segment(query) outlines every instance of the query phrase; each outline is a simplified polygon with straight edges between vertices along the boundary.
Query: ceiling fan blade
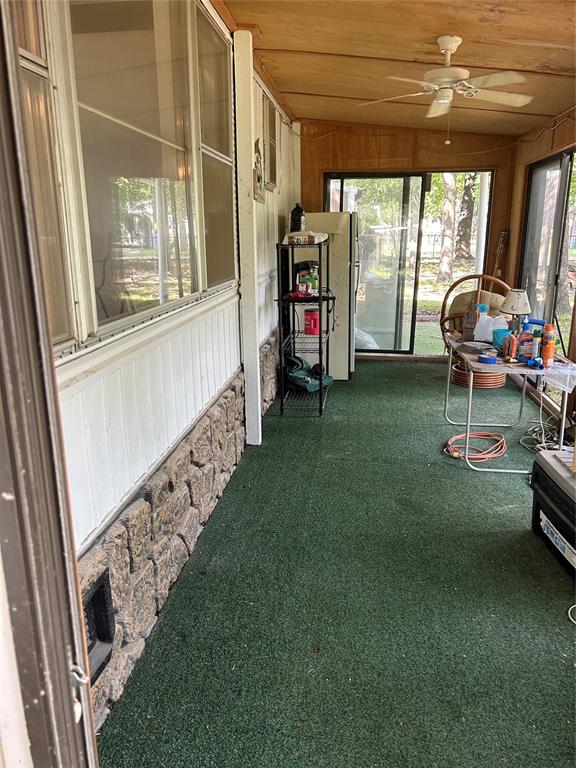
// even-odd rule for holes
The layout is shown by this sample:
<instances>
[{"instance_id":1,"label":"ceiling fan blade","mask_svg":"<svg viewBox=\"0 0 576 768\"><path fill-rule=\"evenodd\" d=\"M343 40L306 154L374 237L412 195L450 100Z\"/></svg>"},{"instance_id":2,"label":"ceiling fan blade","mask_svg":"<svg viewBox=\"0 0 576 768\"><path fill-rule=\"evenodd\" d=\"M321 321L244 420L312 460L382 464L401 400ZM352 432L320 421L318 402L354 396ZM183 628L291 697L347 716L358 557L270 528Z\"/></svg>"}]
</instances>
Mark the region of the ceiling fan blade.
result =
<instances>
[{"instance_id":1,"label":"ceiling fan blade","mask_svg":"<svg viewBox=\"0 0 576 768\"><path fill-rule=\"evenodd\" d=\"M403 82L414 83L423 86L427 87L431 91L438 89L434 84L424 81L411 79L402 77L392 76L386 76L388 79Z\"/></svg>"},{"instance_id":2,"label":"ceiling fan blade","mask_svg":"<svg viewBox=\"0 0 576 768\"><path fill-rule=\"evenodd\" d=\"M422 95L429 95L429 91L423 91L419 92L400 95L367 102L362 102L357 106L362 107L387 102L410 97L414 97Z\"/></svg>"},{"instance_id":3,"label":"ceiling fan blade","mask_svg":"<svg viewBox=\"0 0 576 768\"><path fill-rule=\"evenodd\" d=\"M428 110L425 116L427 118L432 118L440 116L448 113L450 109L451 103L449 102L443 102L433 101Z\"/></svg>"},{"instance_id":4,"label":"ceiling fan blade","mask_svg":"<svg viewBox=\"0 0 576 768\"><path fill-rule=\"evenodd\" d=\"M515 93L494 91L482 89L479 89L472 98L476 99L500 104L513 107L522 107L528 104L533 100L533 96Z\"/></svg>"},{"instance_id":5,"label":"ceiling fan blade","mask_svg":"<svg viewBox=\"0 0 576 768\"><path fill-rule=\"evenodd\" d=\"M503 71L469 78L466 82L473 85L478 88L492 87L494 86L509 85L519 83L526 82L526 78L520 73L512 71Z\"/></svg>"}]
</instances>

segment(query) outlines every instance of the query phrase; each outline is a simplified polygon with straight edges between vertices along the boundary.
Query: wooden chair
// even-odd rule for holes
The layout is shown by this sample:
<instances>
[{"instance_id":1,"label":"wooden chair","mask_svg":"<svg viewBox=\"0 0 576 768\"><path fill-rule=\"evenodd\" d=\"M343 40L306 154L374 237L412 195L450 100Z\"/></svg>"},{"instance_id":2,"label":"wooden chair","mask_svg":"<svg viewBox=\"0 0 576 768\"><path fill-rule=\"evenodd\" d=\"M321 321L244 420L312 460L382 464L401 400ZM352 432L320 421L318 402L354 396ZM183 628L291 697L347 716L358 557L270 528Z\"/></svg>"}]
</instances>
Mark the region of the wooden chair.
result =
<instances>
[{"instance_id":1,"label":"wooden chair","mask_svg":"<svg viewBox=\"0 0 576 768\"><path fill-rule=\"evenodd\" d=\"M453 330L461 331L463 320L471 306L480 303L488 304L490 315L500 314L500 308L504 300L506 293L510 290L510 286L502 280L487 274L471 274L456 280L447 290L442 305L439 322L442 335L445 342L447 332ZM477 289L458 294L451 300L454 290L462 283L471 280L477 280ZM494 286L504 289L504 294L491 291ZM485 284L488 290L482 289Z\"/></svg>"}]
</instances>

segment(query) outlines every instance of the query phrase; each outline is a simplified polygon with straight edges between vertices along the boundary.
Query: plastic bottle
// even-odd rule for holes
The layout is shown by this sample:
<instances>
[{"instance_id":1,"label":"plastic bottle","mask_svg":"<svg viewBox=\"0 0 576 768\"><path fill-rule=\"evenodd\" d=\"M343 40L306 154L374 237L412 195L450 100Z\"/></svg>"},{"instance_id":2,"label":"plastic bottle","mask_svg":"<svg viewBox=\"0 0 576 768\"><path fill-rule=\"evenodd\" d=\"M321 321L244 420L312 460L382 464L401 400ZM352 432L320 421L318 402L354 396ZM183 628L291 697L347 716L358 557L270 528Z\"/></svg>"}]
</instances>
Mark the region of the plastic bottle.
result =
<instances>
[{"instance_id":1,"label":"plastic bottle","mask_svg":"<svg viewBox=\"0 0 576 768\"><path fill-rule=\"evenodd\" d=\"M488 306L484 304L478 304L477 307L479 312L479 316L474 329L474 341L481 341L479 342L491 341L492 337L492 319L488 315Z\"/></svg>"},{"instance_id":2,"label":"plastic bottle","mask_svg":"<svg viewBox=\"0 0 576 768\"><path fill-rule=\"evenodd\" d=\"M305 212L300 203L297 202L291 212L290 223L290 232L299 232L305 230Z\"/></svg>"},{"instance_id":3,"label":"plastic bottle","mask_svg":"<svg viewBox=\"0 0 576 768\"><path fill-rule=\"evenodd\" d=\"M542 338L543 333L542 329L539 328L534 331L533 338L532 359L536 359L536 358L540 357L540 354Z\"/></svg>"},{"instance_id":4,"label":"plastic bottle","mask_svg":"<svg viewBox=\"0 0 576 768\"><path fill-rule=\"evenodd\" d=\"M508 323L503 315L499 315L491 318L491 323L492 331L501 329L506 331L508 328Z\"/></svg>"},{"instance_id":5,"label":"plastic bottle","mask_svg":"<svg viewBox=\"0 0 576 768\"><path fill-rule=\"evenodd\" d=\"M519 363L527 363L532 358L533 340L533 335L530 331L530 325L525 322L523 329L518 338L519 343L518 356Z\"/></svg>"},{"instance_id":6,"label":"plastic bottle","mask_svg":"<svg viewBox=\"0 0 576 768\"><path fill-rule=\"evenodd\" d=\"M540 356L542 359L543 364L545 368L551 367L554 361L555 349L555 333L553 324L545 324L542 337Z\"/></svg>"}]
</instances>

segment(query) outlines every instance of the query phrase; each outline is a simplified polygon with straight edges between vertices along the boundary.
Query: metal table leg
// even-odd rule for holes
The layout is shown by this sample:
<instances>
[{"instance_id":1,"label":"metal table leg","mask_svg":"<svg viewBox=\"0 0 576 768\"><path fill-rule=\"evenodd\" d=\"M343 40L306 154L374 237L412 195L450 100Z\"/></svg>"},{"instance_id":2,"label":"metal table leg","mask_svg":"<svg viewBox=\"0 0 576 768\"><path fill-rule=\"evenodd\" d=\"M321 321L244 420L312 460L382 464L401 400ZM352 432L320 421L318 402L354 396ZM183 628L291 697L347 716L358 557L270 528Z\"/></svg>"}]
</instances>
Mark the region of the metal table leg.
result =
<instances>
[{"instance_id":1,"label":"metal table leg","mask_svg":"<svg viewBox=\"0 0 576 768\"><path fill-rule=\"evenodd\" d=\"M451 373L453 352L450 346L449 359L447 381L445 393L444 410L444 417L447 422L456 426L467 426L467 430L471 426L500 427L513 427L520 423L523 413L526 395L527 377L523 375L523 383L522 390L519 413L515 421L508 423L478 422L472 422L467 419L466 421L454 421L448 415L448 410L450 390L450 379ZM464 358L464 364L468 372L469 382L471 377L473 378L472 370L468 368Z\"/></svg>"},{"instance_id":2,"label":"metal table leg","mask_svg":"<svg viewBox=\"0 0 576 768\"><path fill-rule=\"evenodd\" d=\"M562 393L561 412L561 416L559 430L558 450L562 452L564 439L567 410L568 393L564 389Z\"/></svg>"},{"instance_id":3,"label":"metal table leg","mask_svg":"<svg viewBox=\"0 0 576 768\"><path fill-rule=\"evenodd\" d=\"M474 374L472 370L468 368L468 392L465 441L464 456L464 460L468 467L473 470L479 472L490 472L512 474L522 474L529 475L531 470L507 469L475 466L470 459L469 447L470 443L470 428L477 425L471 422ZM524 376L524 382L522 390L522 401L520 415L521 417L526 389L526 376ZM485 425L488 426L514 426L512 425L495 425Z\"/></svg>"}]
</instances>

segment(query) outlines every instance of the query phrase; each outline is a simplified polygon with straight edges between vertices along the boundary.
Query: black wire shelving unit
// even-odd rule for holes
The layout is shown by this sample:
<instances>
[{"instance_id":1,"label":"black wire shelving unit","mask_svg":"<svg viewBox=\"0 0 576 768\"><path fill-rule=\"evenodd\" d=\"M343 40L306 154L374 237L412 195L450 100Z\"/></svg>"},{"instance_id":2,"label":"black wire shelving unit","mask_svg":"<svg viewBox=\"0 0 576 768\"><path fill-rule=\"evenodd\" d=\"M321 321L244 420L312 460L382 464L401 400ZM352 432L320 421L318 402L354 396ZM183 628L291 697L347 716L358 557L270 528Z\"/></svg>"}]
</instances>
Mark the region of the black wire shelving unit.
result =
<instances>
[{"instance_id":1,"label":"black wire shelving unit","mask_svg":"<svg viewBox=\"0 0 576 768\"><path fill-rule=\"evenodd\" d=\"M317 356L320 370L324 367L325 375L329 373L330 349L330 325L334 315L335 298L330 289L330 239L318 243L311 245L290 245L281 243L277 243L278 314L279 322L280 372L279 392L280 396L280 414L284 413L286 406L294 406L306 410L317 410L321 417L324 412L328 389L324 384L324 375L319 379L320 385L317 391L311 393L286 387L285 360L286 356L302 354ZM309 259L302 258L302 251L310 253L310 261L313 255L317 254L318 273L318 296L291 298L287 295L295 289L296 266ZM316 335L306 334L299 326L297 308L300 304L318 308L320 320L320 333ZM298 261L294 256L298 248Z\"/></svg>"}]
</instances>

